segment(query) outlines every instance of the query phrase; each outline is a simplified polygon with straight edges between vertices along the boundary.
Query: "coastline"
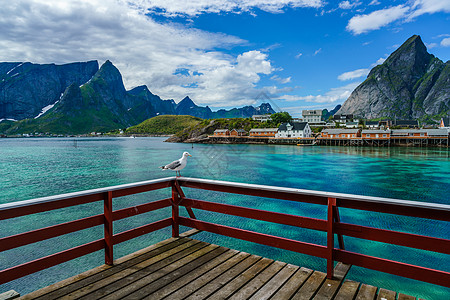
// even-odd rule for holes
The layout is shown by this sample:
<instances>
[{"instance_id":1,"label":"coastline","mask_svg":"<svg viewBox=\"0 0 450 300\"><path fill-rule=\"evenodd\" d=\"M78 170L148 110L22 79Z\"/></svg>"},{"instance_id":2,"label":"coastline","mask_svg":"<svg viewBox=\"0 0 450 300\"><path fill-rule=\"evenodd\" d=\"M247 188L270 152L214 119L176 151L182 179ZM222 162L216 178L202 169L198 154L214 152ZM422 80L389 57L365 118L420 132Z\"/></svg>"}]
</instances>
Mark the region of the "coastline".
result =
<instances>
[{"instance_id":1,"label":"coastline","mask_svg":"<svg viewBox=\"0 0 450 300\"><path fill-rule=\"evenodd\" d=\"M408 138L400 139L388 139L382 138L378 139L350 138L325 139L321 138L284 138L262 137L236 136L228 136L224 137L216 136L201 136L197 138L193 138L182 140L173 136L164 142L181 143L214 144L256 144L279 145L315 146L313 145L324 146L359 146L382 147L398 146L407 147L435 147L450 148L450 138L444 139L418 138L412 139Z\"/></svg>"}]
</instances>

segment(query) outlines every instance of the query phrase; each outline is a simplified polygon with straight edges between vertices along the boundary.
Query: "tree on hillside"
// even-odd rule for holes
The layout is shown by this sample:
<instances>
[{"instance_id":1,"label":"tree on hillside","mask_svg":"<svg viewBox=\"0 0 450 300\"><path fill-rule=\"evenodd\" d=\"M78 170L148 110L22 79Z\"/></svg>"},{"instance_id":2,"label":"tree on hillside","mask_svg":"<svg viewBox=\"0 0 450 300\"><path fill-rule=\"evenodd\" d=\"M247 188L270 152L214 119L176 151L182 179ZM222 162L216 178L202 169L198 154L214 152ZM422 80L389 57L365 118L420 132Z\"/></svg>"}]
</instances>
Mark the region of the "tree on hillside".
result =
<instances>
[{"instance_id":1,"label":"tree on hillside","mask_svg":"<svg viewBox=\"0 0 450 300\"><path fill-rule=\"evenodd\" d=\"M292 116L287 112L281 112L279 113L275 113L271 115L272 123L277 126L279 124L291 121L292 120Z\"/></svg>"}]
</instances>

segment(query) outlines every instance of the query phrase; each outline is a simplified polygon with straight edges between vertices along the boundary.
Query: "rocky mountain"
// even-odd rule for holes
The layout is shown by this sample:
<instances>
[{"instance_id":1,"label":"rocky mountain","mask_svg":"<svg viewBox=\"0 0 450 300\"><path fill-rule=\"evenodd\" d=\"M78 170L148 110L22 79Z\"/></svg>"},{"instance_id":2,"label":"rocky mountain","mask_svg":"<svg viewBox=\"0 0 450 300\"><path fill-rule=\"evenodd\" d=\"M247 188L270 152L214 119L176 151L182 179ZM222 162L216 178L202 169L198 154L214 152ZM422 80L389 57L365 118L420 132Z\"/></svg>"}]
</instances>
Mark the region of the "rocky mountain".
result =
<instances>
[{"instance_id":1,"label":"rocky mountain","mask_svg":"<svg viewBox=\"0 0 450 300\"><path fill-rule=\"evenodd\" d=\"M0 63L0 119L12 119L19 120L27 118L33 118L40 114L43 108L54 103L59 100L62 94L71 84L80 85L88 81L97 72L99 67L97 61L91 61L87 62L80 62L61 65L49 64L18 63Z\"/></svg>"},{"instance_id":2,"label":"rocky mountain","mask_svg":"<svg viewBox=\"0 0 450 300\"><path fill-rule=\"evenodd\" d=\"M355 89L337 113L342 114L353 114L367 119L386 117L400 119L418 119L437 118L442 115L448 114L450 110L450 60L445 63L428 52L419 35L413 35L387 58L384 63L373 68L368 75L366 80Z\"/></svg>"},{"instance_id":3,"label":"rocky mountain","mask_svg":"<svg viewBox=\"0 0 450 300\"><path fill-rule=\"evenodd\" d=\"M275 112L269 103L263 103L256 107L252 106L245 106L241 108L233 108L229 110L221 109L215 112L212 111L208 106L204 107L197 106L189 97L186 97L176 105L176 115L190 115L206 119L231 118L247 118L257 114L271 114Z\"/></svg>"},{"instance_id":4,"label":"rocky mountain","mask_svg":"<svg viewBox=\"0 0 450 300\"><path fill-rule=\"evenodd\" d=\"M110 61L106 61L99 70L97 62L93 65L92 62L72 64L65 68L60 68L58 82L43 78L50 72L35 72L34 77L30 75L23 75L20 79L27 78L43 83L42 90L37 88L34 83L28 85L24 82L20 85L13 85L13 78L20 75L9 75L17 70L21 70L23 64L7 63L0 64L0 71L9 76L6 87L0 95L0 103L4 103L5 113L10 105L16 110L10 110L3 115L2 119L25 119L20 121L3 123L0 127L1 133L14 134L36 132L47 132L61 134L79 134L97 131L103 132L132 126L158 115L189 115L202 118L218 118L224 115L228 117L241 116L250 117L256 113L274 112L269 104L263 104L256 108L250 107L212 112L208 106L204 107L197 106L188 96L177 104L172 100L162 100L159 96L152 94L146 86L139 86L129 91L125 89L120 72ZM23 89L22 101L15 103L9 95L20 95L19 88ZM83 76L75 70L88 70L92 71ZM50 70L62 66L49 65ZM62 94L56 94L65 86ZM92 66L96 67L91 69L86 66ZM73 72L73 79L69 78Z\"/></svg>"}]
</instances>

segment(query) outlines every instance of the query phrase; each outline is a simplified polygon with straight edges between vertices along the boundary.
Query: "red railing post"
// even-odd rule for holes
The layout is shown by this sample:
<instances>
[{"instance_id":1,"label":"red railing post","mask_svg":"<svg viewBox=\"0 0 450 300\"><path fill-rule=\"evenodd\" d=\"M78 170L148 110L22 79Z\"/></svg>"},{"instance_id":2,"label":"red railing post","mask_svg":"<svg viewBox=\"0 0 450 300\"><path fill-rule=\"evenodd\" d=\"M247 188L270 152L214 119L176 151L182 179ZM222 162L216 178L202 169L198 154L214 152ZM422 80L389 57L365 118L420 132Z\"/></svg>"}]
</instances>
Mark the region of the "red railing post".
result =
<instances>
[{"instance_id":1,"label":"red railing post","mask_svg":"<svg viewBox=\"0 0 450 300\"><path fill-rule=\"evenodd\" d=\"M327 231L327 276L328 280L333 278L334 263L334 234L333 230L334 230L333 226L334 222L334 217L336 206L336 198L328 198L328 208Z\"/></svg>"},{"instance_id":2,"label":"red railing post","mask_svg":"<svg viewBox=\"0 0 450 300\"><path fill-rule=\"evenodd\" d=\"M105 251L105 264L109 265L113 265L113 225L112 202L112 190L104 193L104 229Z\"/></svg>"},{"instance_id":3,"label":"red railing post","mask_svg":"<svg viewBox=\"0 0 450 300\"><path fill-rule=\"evenodd\" d=\"M178 206L179 200L179 194L177 190L174 182L172 186L172 197L171 201L172 207L172 237L179 237L179 204Z\"/></svg>"}]
</instances>

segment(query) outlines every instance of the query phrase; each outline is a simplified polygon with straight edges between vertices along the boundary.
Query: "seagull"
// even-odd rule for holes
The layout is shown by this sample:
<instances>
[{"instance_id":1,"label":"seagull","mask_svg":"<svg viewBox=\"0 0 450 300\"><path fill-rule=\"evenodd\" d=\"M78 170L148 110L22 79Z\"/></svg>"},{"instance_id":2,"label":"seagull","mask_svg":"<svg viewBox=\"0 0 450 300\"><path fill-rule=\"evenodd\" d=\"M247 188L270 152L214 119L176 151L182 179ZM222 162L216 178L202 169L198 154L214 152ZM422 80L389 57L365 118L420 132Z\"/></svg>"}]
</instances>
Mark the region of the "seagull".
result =
<instances>
[{"instance_id":1,"label":"seagull","mask_svg":"<svg viewBox=\"0 0 450 300\"><path fill-rule=\"evenodd\" d=\"M176 173L177 177L181 176L181 175L180 171L186 167L187 161L187 157L189 156L193 156L188 153L189 152L184 152L181 158L172 162L169 164L159 167L163 170L171 170L176 171Z\"/></svg>"}]
</instances>

